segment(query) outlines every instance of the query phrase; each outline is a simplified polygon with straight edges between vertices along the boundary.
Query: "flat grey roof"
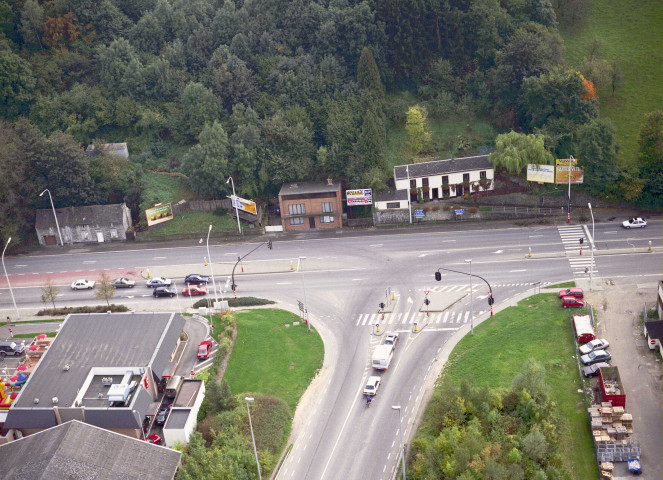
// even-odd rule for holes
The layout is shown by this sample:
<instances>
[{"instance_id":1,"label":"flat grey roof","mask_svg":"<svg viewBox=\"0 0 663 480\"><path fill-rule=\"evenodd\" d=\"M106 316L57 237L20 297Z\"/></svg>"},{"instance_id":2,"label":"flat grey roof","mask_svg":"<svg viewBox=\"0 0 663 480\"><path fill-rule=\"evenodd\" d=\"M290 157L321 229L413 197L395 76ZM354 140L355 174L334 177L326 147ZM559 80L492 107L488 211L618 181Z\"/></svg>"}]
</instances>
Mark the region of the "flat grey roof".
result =
<instances>
[{"instance_id":1,"label":"flat grey roof","mask_svg":"<svg viewBox=\"0 0 663 480\"><path fill-rule=\"evenodd\" d=\"M326 182L297 182L284 184L278 194L281 196L300 194L323 193L338 192L341 186L341 181L333 181L331 185Z\"/></svg>"},{"instance_id":2,"label":"flat grey roof","mask_svg":"<svg viewBox=\"0 0 663 480\"><path fill-rule=\"evenodd\" d=\"M488 155L476 156L433 161L404 165L394 166L394 176L395 180L407 179L409 170L409 178L416 178L460 172L466 172L480 170L488 170L494 168L488 159Z\"/></svg>"},{"instance_id":3,"label":"flat grey roof","mask_svg":"<svg viewBox=\"0 0 663 480\"><path fill-rule=\"evenodd\" d=\"M400 190L390 190L375 192L374 197L375 202L383 201L399 201L408 199L408 189L402 189Z\"/></svg>"},{"instance_id":4,"label":"flat grey roof","mask_svg":"<svg viewBox=\"0 0 663 480\"><path fill-rule=\"evenodd\" d=\"M181 459L181 452L116 433L74 420L0 446L0 469L4 478L26 480L75 479L79 480L139 478L143 480L170 480L174 478Z\"/></svg>"},{"instance_id":5,"label":"flat grey roof","mask_svg":"<svg viewBox=\"0 0 663 480\"><path fill-rule=\"evenodd\" d=\"M189 379L183 379L182 385L178 394L173 404L174 407L192 407L194 404L197 397L199 391L203 383L203 380Z\"/></svg>"},{"instance_id":6,"label":"flat grey roof","mask_svg":"<svg viewBox=\"0 0 663 480\"><path fill-rule=\"evenodd\" d=\"M165 429L174 429L176 430L184 428L188 419L192 412L190 408L173 408L170 413L167 420L166 424L164 426Z\"/></svg>"}]
</instances>

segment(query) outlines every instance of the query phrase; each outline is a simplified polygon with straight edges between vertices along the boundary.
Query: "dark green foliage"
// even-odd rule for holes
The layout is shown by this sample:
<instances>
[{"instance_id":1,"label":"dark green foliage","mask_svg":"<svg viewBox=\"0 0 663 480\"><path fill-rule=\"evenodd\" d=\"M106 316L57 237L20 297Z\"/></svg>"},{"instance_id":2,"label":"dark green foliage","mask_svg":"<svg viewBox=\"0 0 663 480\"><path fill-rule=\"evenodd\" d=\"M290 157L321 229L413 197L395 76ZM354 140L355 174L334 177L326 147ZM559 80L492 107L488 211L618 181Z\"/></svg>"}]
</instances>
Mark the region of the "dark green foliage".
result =
<instances>
[{"instance_id":1,"label":"dark green foliage","mask_svg":"<svg viewBox=\"0 0 663 480\"><path fill-rule=\"evenodd\" d=\"M253 297L240 297L236 299L232 298L223 298L220 300L225 300L229 302L229 307L238 307L255 306L273 304L276 302L266 299L259 298ZM207 299L202 299L197 301L193 304L192 308L198 308L207 306Z\"/></svg>"},{"instance_id":2,"label":"dark green foliage","mask_svg":"<svg viewBox=\"0 0 663 480\"><path fill-rule=\"evenodd\" d=\"M617 143L615 129L608 120L597 119L580 127L577 132L576 149L575 157L579 159L579 165L584 168L584 185L593 194L599 194L603 192L618 193L617 181L620 173L618 162L618 155L619 147Z\"/></svg>"},{"instance_id":3,"label":"dark green foliage","mask_svg":"<svg viewBox=\"0 0 663 480\"><path fill-rule=\"evenodd\" d=\"M12 118L27 112L27 108L33 97L33 90L35 85L35 81L30 64L19 56L11 51L7 42L0 38L0 116L7 118Z\"/></svg>"},{"instance_id":4,"label":"dark green foliage","mask_svg":"<svg viewBox=\"0 0 663 480\"><path fill-rule=\"evenodd\" d=\"M67 307L41 310L37 312L38 316L68 315L78 313L105 313L109 311L114 312L127 312L131 310L125 305L119 305L111 304L109 305L88 306L72 307Z\"/></svg>"},{"instance_id":5,"label":"dark green foliage","mask_svg":"<svg viewBox=\"0 0 663 480\"><path fill-rule=\"evenodd\" d=\"M639 152L640 176L645 182L641 195L641 202L648 207L659 208L663 207L663 111L657 110L646 115L641 125L638 139L639 147Z\"/></svg>"}]
</instances>

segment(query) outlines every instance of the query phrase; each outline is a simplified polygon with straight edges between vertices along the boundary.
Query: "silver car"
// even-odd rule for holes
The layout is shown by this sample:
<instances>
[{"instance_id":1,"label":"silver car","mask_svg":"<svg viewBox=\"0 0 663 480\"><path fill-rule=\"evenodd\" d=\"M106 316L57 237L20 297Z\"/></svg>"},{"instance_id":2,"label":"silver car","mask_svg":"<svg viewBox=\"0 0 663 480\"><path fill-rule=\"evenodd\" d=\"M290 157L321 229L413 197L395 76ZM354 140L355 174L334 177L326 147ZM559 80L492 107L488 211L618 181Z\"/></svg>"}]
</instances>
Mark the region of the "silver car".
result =
<instances>
[{"instance_id":1,"label":"silver car","mask_svg":"<svg viewBox=\"0 0 663 480\"><path fill-rule=\"evenodd\" d=\"M611 359L611 355L604 350L595 350L585 355L582 355L581 358L582 362L586 365L591 365L600 362L606 362Z\"/></svg>"},{"instance_id":2,"label":"silver car","mask_svg":"<svg viewBox=\"0 0 663 480\"><path fill-rule=\"evenodd\" d=\"M595 350L604 350L609 347L609 342L604 339L595 339L579 347L579 351L581 355L587 354Z\"/></svg>"}]
</instances>

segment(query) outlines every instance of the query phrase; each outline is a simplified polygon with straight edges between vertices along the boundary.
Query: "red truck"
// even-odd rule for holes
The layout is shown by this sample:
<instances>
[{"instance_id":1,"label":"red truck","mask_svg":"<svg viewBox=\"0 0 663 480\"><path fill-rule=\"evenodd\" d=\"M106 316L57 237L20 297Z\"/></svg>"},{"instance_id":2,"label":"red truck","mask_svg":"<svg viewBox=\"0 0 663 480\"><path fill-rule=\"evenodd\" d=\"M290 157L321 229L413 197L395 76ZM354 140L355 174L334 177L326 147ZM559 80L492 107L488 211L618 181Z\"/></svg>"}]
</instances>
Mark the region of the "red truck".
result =
<instances>
[{"instance_id":1,"label":"red truck","mask_svg":"<svg viewBox=\"0 0 663 480\"><path fill-rule=\"evenodd\" d=\"M614 367L603 367L599 368L599 383L604 403L605 402L611 402L613 407L619 406L625 408L626 395L619 375L618 368L613 366Z\"/></svg>"},{"instance_id":2,"label":"red truck","mask_svg":"<svg viewBox=\"0 0 663 480\"><path fill-rule=\"evenodd\" d=\"M591 321L591 317L588 315L573 315L573 324L576 336L578 343L586 343L596 338L592 325Z\"/></svg>"}]
</instances>

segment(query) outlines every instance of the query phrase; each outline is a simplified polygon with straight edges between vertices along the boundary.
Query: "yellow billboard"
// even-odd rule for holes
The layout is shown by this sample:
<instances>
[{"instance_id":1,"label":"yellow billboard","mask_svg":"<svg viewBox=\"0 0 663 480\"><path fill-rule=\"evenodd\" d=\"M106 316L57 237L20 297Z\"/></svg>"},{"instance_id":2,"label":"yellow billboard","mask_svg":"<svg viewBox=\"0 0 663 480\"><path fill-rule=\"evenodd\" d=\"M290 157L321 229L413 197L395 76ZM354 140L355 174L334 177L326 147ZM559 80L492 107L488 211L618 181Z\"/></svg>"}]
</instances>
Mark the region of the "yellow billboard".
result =
<instances>
[{"instance_id":1,"label":"yellow billboard","mask_svg":"<svg viewBox=\"0 0 663 480\"><path fill-rule=\"evenodd\" d=\"M172 206L170 202L167 204L158 204L151 208L145 210L146 217L148 226L150 226L172 220L173 216Z\"/></svg>"}]
</instances>

